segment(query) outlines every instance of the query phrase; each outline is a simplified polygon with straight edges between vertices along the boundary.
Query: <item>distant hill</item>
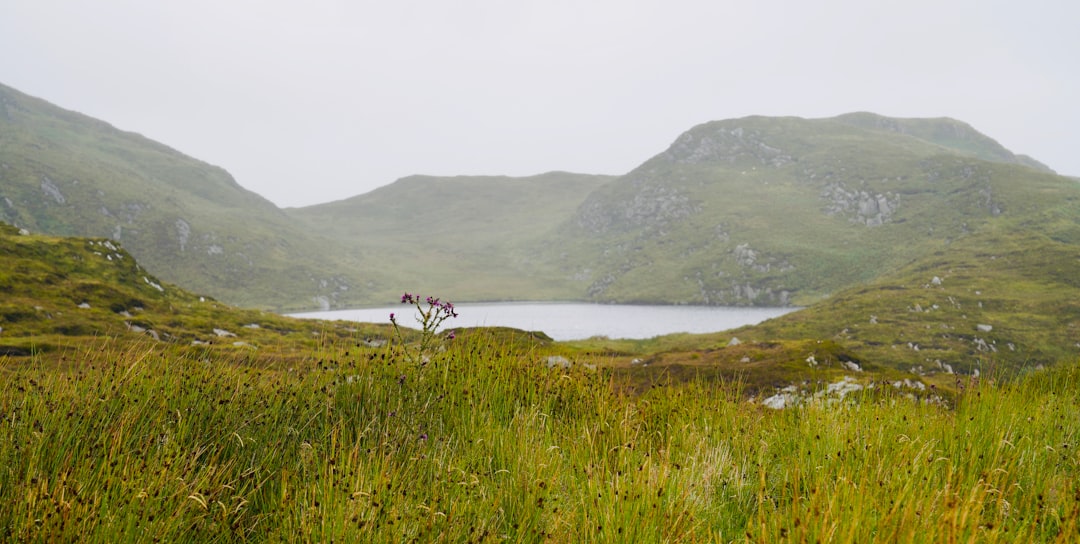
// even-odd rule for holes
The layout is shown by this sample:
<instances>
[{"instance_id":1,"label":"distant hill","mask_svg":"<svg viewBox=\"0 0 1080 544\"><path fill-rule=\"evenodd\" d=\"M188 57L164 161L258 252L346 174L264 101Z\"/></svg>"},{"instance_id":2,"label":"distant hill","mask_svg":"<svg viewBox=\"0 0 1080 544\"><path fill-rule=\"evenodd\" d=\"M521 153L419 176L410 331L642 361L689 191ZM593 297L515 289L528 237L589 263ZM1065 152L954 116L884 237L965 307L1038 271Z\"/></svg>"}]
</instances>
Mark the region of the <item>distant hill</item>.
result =
<instances>
[{"instance_id":1,"label":"distant hill","mask_svg":"<svg viewBox=\"0 0 1080 544\"><path fill-rule=\"evenodd\" d=\"M964 154L990 161L1019 164L1052 173L1049 167L1030 157L1013 153L991 138L979 132L964 122L948 118L893 118L867 112L857 112L838 116L835 120L861 128L903 134Z\"/></svg>"},{"instance_id":2,"label":"distant hill","mask_svg":"<svg viewBox=\"0 0 1080 544\"><path fill-rule=\"evenodd\" d=\"M541 262L558 267L553 276L578 281L584 297L595 301L743 305L808 305L849 286L867 282L908 263L956 244L976 233L1009 225L1022 230L1023 217L1055 209L1076 191L1078 184L1010 153L966 125L952 120L895 120L869 114L857 114L828 119L754 117L706 123L682 134L670 147L631 172L595 190L540 248Z\"/></svg>"},{"instance_id":3,"label":"distant hill","mask_svg":"<svg viewBox=\"0 0 1080 544\"><path fill-rule=\"evenodd\" d=\"M269 201L239 186L227 172L134 133L121 131L106 123L58 107L0 85L0 220L40 233L102 237L122 242L137 258L165 280L239 304L274 308L311 307L315 298L331 299L347 289L358 293L378 278L356 274L356 264L327 239L304 231Z\"/></svg>"},{"instance_id":4,"label":"distant hill","mask_svg":"<svg viewBox=\"0 0 1080 544\"><path fill-rule=\"evenodd\" d=\"M285 210L311 231L324 233L356 252L368 255L399 280L402 286L421 285L428 292L446 293L456 299L480 300L573 298L578 295L572 281L561 281L535 273L535 250L530 246L564 221L591 192L615 177L555 172L520 178L501 176L459 176L453 177L409 176L372 192L337 202Z\"/></svg>"}]
</instances>

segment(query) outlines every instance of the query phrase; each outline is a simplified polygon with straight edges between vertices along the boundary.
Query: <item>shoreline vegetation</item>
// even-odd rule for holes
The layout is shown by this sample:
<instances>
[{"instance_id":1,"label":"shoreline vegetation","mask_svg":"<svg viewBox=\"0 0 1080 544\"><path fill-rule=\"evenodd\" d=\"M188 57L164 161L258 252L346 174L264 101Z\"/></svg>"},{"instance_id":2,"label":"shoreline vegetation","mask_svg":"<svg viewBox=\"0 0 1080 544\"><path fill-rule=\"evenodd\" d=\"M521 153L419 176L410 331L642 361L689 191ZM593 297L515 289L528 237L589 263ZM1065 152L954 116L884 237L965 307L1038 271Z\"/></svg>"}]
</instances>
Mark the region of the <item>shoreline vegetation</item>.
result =
<instances>
[{"instance_id":1,"label":"shoreline vegetation","mask_svg":"<svg viewBox=\"0 0 1080 544\"><path fill-rule=\"evenodd\" d=\"M154 343L116 343L101 338L65 355L62 366L33 359L0 357L0 539L10 541L80 541L597 542L803 542L1068 542L1077 539L1080 514L1080 365L1073 361L1015 379L1005 376L964 377L951 408L916 400L884 388L775 411L745 400L742 384L691 377L634 389L629 376L599 365L549 366L541 364L549 349L519 331L467 328L418 366L404 352L417 337L372 348L360 339L327 341L312 349L308 364L258 364L219 350L197 356Z\"/></svg>"}]
</instances>

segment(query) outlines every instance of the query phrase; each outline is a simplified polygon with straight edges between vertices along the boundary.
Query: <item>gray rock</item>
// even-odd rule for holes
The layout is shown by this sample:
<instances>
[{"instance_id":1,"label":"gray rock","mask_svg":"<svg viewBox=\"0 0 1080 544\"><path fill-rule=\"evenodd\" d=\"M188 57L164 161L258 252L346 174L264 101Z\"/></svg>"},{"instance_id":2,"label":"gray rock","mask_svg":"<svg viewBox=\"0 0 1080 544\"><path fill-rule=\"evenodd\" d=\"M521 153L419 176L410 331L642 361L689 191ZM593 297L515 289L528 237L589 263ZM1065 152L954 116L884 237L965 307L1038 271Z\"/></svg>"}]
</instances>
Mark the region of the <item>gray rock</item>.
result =
<instances>
[{"instance_id":1,"label":"gray rock","mask_svg":"<svg viewBox=\"0 0 1080 544\"><path fill-rule=\"evenodd\" d=\"M568 359L562 356L549 356L543 360L547 368L552 368L556 367L563 368L568 368L573 364Z\"/></svg>"},{"instance_id":2,"label":"gray rock","mask_svg":"<svg viewBox=\"0 0 1080 544\"><path fill-rule=\"evenodd\" d=\"M191 228L189 223L182 218L178 218L175 223L177 231L178 242L182 253L185 249L191 233Z\"/></svg>"},{"instance_id":3,"label":"gray rock","mask_svg":"<svg viewBox=\"0 0 1080 544\"><path fill-rule=\"evenodd\" d=\"M45 194L53 199L58 204L62 205L66 203L66 199L54 182L46 176L43 176L40 187Z\"/></svg>"}]
</instances>

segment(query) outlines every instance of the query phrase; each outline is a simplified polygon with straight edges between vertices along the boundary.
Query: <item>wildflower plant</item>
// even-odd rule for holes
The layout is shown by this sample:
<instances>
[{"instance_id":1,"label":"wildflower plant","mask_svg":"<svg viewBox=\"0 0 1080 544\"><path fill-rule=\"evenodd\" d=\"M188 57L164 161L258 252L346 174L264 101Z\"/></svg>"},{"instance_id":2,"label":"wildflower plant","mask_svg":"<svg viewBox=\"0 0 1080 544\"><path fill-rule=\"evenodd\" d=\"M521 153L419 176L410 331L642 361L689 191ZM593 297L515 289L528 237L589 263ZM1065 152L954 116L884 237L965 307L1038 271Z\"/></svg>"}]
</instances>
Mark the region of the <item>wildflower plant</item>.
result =
<instances>
[{"instance_id":1,"label":"wildflower plant","mask_svg":"<svg viewBox=\"0 0 1080 544\"><path fill-rule=\"evenodd\" d=\"M440 335L439 328L448 318L456 318L458 315L452 303L429 296L423 299L418 295L406 292L401 296L401 303L415 306L417 313L415 318L421 329L421 339L415 351L405 350L406 356L410 362L418 366L424 366L429 360L429 353L444 340L453 340L456 334L452 329L445 334ZM396 314L392 312L389 317L397 338L402 345L406 345L403 338Z\"/></svg>"}]
</instances>

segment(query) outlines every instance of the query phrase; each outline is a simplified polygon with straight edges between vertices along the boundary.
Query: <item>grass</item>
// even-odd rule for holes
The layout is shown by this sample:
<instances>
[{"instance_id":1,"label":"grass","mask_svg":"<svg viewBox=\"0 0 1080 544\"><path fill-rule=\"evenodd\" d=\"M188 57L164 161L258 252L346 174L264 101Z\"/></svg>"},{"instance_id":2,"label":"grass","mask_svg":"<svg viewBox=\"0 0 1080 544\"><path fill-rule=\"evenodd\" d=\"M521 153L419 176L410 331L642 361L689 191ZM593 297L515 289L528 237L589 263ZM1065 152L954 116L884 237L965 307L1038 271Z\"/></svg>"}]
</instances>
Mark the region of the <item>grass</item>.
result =
<instances>
[{"instance_id":1,"label":"grass","mask_svg":"<svg viewBox=\"0 0 1080 544\"><path fill-rule=\"evenodd\" d=\"M0 359L0 539L20 541L81 541L648 542L776 542L780 541L895 542L1001 541L1064 542L1076 539L1080 507L1080 460L1076 442L1080 428L1080 366L1068 364L1015 381L969 381L953 411L878 389L842 404L816 403L777 412L744 401L738 384L691 380L659 384L639 394L624 394L617 376L604 369L548 369L538 361L550 349L512 333L475 330L464 334L423 369L409 364L396 347L371 348L351 342L319 347L305 366L252 365L223 353L198 358L153 344L117 346L107 340L67 354L63 369L37 361Z\"/></svg>"}]
</instances>

